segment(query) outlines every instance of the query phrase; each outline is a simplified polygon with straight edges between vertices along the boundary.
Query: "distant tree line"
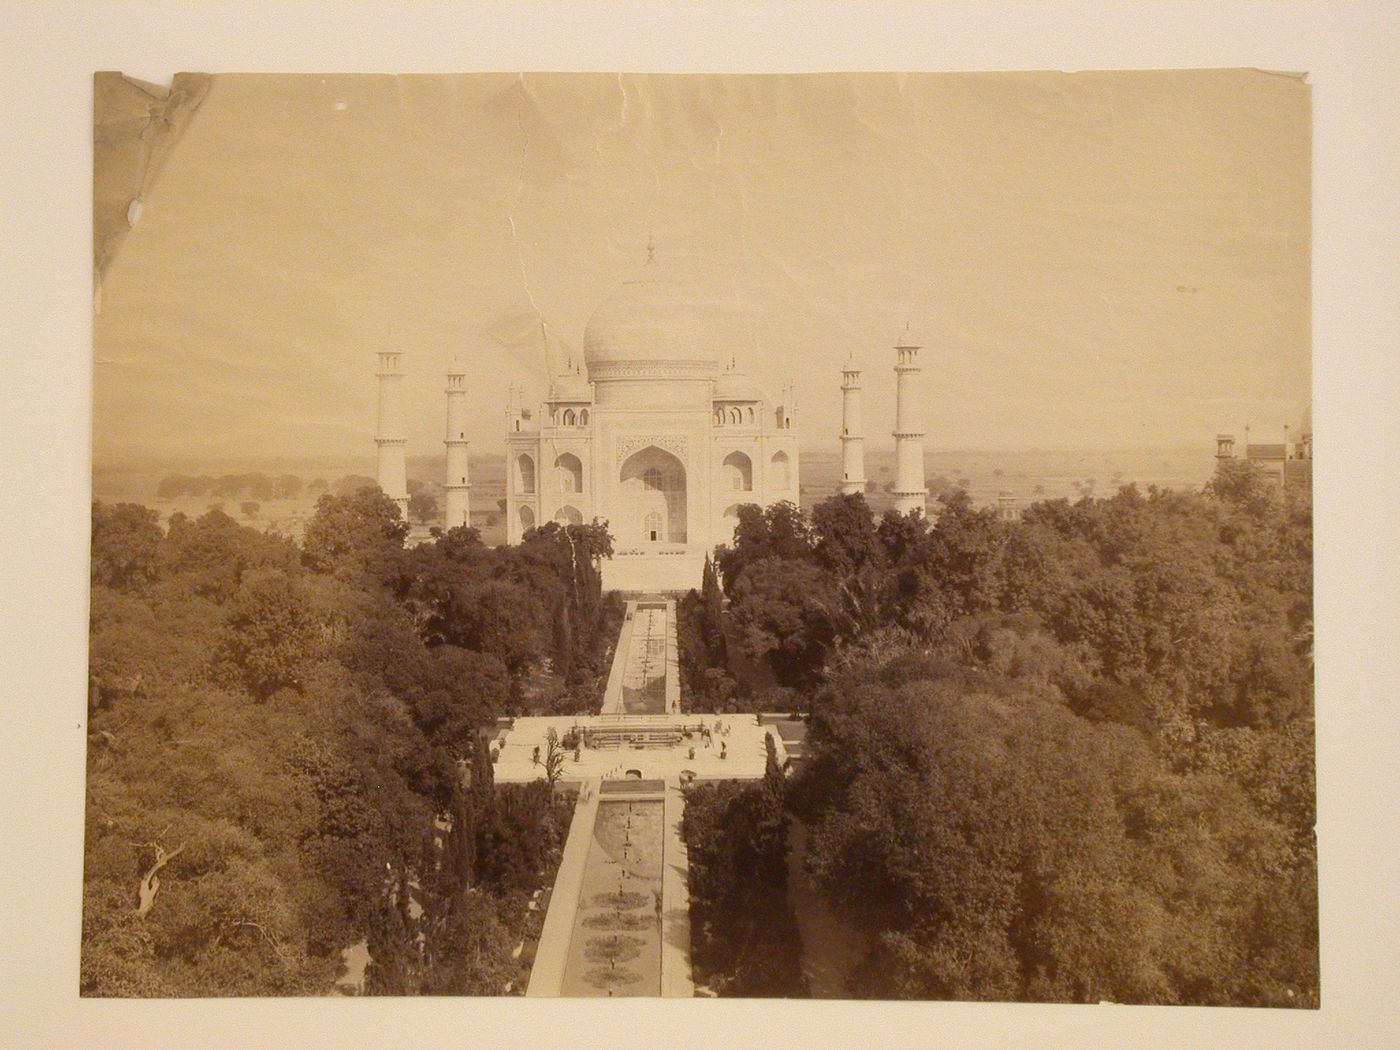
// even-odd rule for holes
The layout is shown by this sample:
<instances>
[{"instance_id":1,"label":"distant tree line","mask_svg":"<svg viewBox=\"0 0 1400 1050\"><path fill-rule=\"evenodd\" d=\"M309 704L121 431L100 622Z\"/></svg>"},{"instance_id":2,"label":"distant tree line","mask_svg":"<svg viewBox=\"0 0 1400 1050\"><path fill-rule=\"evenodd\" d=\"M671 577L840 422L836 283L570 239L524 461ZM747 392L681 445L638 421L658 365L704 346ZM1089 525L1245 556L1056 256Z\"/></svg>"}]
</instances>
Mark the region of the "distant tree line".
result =
<instances>
[{"instance_id":1,"label":"distant tree line","mask_svg":"<svg viewBox=\"0 0 1400 1050\"><path fill-rule=\"evenodd\" d=\"M185 498L239 499L246 498L260 501L297 498L307 487L301 477L292 474L270 475L259 472L248 472L215 476L171 474L164 477L157 483L156 496L161 499ZM328 487L324 479L318 479L309 486L310 491L325 491Z\"/></svg>"},{"instance_id":2,"label":"distant tree line","mask_svg":"<svg viewBox=\"0 0 1400 1050\"><path fill-rule=\"evenodd\" d=\"M526 907L529 895L551 878L568 815L548 787L494 786L486 737L500 714L522 710L540 677L564 679L578 692L594 688L618 614L600 595L598 561L611 552L605 528L545 526L511 549L486 549L473 529L457 529L409 550L398 508L375 488L347 495L322 494L300 544L242 526L218 510L193 519L177 513L162 530L155 510L131 504L93 506L89 753L81 989L87 995L239 995L324 993L335 979L342 948L367 937L373 961L366 978L368 991L499 994L523 976L511 950L539 918Z\"/></svg>"},{"instance_id":3,"label":"distant tree line","mask_svg":"<svg viewBox=\"0 0 1400 1050\"><path fill-rule=\"evenodd\" d=\"M168 474L157 483L156 495L158 499L205 498L220 500L241 499L239 506L245 517L256 517L264 501L279 499L295 499L303 493L317 495L330 491L337 495L352 495L363 490L378 488L375 479L363 475L351 474L343 476L332 485L320 477L306 484L301 477L292 474L270 475L259 472L213 475ZM410 479L407 484L409 498L408 511L412 519L424 524L436 519L440 512L438 500L431 487L418 479Z\"/></svg>"}]
</instances>

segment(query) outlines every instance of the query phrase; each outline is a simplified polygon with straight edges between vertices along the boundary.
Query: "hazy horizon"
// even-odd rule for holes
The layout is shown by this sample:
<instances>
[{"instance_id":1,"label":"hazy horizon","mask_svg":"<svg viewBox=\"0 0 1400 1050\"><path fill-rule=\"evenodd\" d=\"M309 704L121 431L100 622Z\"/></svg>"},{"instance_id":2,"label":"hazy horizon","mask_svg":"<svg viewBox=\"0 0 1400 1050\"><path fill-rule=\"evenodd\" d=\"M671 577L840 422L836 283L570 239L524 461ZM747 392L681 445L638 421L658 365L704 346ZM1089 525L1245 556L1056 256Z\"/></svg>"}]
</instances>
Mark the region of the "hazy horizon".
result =
<instances>
[{"instance_id":1,"label":"hazy horizon","mask_svg":"<svg viewBox=\"0 0 1400 1050\"><path fill-rule=\"evenodd\" d=\"M221 467L236 464L338 465L350 461L362 461L371 468L375 465L375 445L368 439L361 448L298 456L293 454L271 453L190 454L176 452L158 453L115 454L93 460L94 469L113 469L167 467L173 464L204 464ZM925 446L926 457L946 455L977 455L1000 456L1136 453L1199 453L1213 464L1215 453L1215 434L1192 444L1137 444L1089 446L981 447L945 447ZM838 442L822 444L803 442L800 447L804 455L837 456L841 450ZM415 450L410 446L407 453L407 463L444 460L446 455L442 449ZM866 440L866 454L872 458L893 457L895 450L893 442L884 445ZM504 449L479 449L473 446L469 451L470 460L505 460ZM1255 431L1254 438L1264 436Z\"/></svg>"},{"instance_id":2,"label":"hazy horizon","mask_svg":"<svg viewBox=\"0 0 1400 1050\"><path fill-rule=\"evenodd\" d=\"M865 367L866 435L871 447L893 427L892 341L907 321L921 340L928 449L1081 450L1210 447L1218 430L1277 440L1309 401L1309 89L1299 78L1248 70L1114 73L754 76L523 75L391 76L218 75L142 200L137 220L103 274L95 334L94 463L156 457L200 460L355 455L373 450L376 350L403 351L410 456L441 450L444 373L454 353L469 363L474 453L503 449L505 386L523 382L532 400L544 395L547 371L579 352L588 315L643 262L649 233L662 264L705 302L717 357L733 356L772 396L795 375L803 446L834 449L839 426L839 365L854 351Z\"/></svg>"}]
</instances>

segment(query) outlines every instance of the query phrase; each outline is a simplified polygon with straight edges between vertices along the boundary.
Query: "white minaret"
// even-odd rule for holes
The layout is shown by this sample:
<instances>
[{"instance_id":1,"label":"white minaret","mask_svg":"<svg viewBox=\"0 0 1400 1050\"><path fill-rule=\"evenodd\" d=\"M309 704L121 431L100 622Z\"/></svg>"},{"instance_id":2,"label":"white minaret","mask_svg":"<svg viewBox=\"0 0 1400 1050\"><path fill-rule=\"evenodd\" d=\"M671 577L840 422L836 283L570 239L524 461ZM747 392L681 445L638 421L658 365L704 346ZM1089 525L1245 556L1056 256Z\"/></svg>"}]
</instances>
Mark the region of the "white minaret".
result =
<instances>
[{"instance_id":1,"label":"white minaret","mask_svg":"<svg viewBox=\"0 0 1400 1050\"><path fill-rule=\"evenodd\" d=\"M454 356L447 377L446 466L445 491L445 529L470 525L468 456L469 444L465 437L468 415L465 384L466 372L458 358Z\"/></svg>"},{"instance_id":2,"label":"white minaret","mask_svg":"<svg viewBox=\"0 0 1400 1050\"><path fill-rule=\"evenodd\" d=\"M844 495L863 493L866 487L864 468L863 427L861 412L861 369L853 353L842 369L843 414L841 439L842 445L842 466L843 474L839 491Z\"/></svg>"},{"instance_id":3,"label":"white minaret","mask_svg":"<svg viewBox=\"0 0 1400 1050\"><path fill-rule=\"evenodd\" d=\"M398 505L403 518L407 522L408 502L406 479L406 441L403 416L401 387L403 374L400 369L401 353L396 351L379 351L379 386L378 425L376 440L378 455L378 482L382 491Z\"/></svg>"},{"instance_id":4,"label":"white minaret","mask_svg":"<svg viewBox=\"0 0 1400 1050\"><path fill-rule=\"evenodd\" d=\"M922 417L917 379L921 371L917 363L917 354L920 347L914 343L907 326L905 332L896 345L897 361L895 366L897 393L897 414L893 435L896 441L896 481L893 493L895 510L903 515L918 510L926 513L926 486L924 473Z\"/></svg>"}]
</instances>

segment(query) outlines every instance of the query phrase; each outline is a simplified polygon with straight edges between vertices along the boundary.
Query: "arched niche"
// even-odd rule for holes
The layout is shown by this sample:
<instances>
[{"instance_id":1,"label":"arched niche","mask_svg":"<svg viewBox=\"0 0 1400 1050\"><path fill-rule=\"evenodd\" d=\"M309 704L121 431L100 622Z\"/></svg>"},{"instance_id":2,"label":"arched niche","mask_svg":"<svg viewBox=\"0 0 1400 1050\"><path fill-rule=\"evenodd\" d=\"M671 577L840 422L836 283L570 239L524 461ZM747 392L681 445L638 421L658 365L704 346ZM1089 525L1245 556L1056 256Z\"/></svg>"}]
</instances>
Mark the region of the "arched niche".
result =
<instances>
[{"instance_id":1,"label":"arched niche","mask_svg":"<svg viewBox=\"0 0 1400 1050\"><path fill-rule=\"evenodd\" d=\"M685 466L678 457L652 444L629 456L619 468L619 481L625 510L618 536L644 543L685 543L687 539L687 475Z\"/></svg>"},{"instance_id":2,"label":"arched niche","mask_svg":"<svg viewBox=\"0 0 1400 1050\"><path fill-rule=\"evenodd\" d=\"M786 452L778 451L772 457L770 463L770 487L779 490L787 490L790 485L790 461Z\"/></svg>"},{"instance_id":3,"label":"arched niche","mask_svg":"<svg viewBox=\"0 0 1400 1050\"><path fill-rule=\"evenodd\" d=\"M743 452L738 450L728 453L723 461L722 468L725 481L724 486L727 490L749 492L753 487L752 481L753 473L752 462L749 456Z\"/></svg>"},{"instance_id":4,"label":"arched niche","mask_svg":"<svg viewBox=\"0 0 1400 1050\"><path fill-rule=\"evenodd\" d=\"M554 466L557 486L559 491L563 493L578 493L583 491L583 477L582 464L578 457L571 453L566 452L561 454L556 458Z\"/></svg>"},{"instance_id":5,"label":"arched niche","mask_svg":"<svg viewBox=\"0 0 1400 1050\"><path fill-rule=\"evenodd\" d=\"M516 458L517 491L523 494L533 494L535 490L535 465L532 457L523 453Z\"/></svg>"}]
</instances>

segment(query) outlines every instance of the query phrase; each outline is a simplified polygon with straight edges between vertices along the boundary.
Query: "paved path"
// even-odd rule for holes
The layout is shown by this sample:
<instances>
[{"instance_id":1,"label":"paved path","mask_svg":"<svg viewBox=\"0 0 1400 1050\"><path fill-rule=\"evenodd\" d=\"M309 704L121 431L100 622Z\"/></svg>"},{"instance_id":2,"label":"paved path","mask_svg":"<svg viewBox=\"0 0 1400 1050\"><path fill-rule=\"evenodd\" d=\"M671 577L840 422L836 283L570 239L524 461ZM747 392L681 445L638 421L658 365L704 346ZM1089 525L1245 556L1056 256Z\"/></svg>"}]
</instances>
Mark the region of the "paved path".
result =
<instances>
[{"instance_id":1,"label":"paved path","mask_svg":"<svg viewBox=\"0 0 1400 1050\"><path fill-rule=\"evenodd\" d=\"M690 998L695 995L691 969L688 879L688 852L681 834L684 799L678 780L672 779L666 783L663 824L661 995L668 998Z\"/></svg>"},{"instance_id":2,"label":"paved path","mask_svg":"<svg viewBox=\"0 0 1400 1050\"><path fill-rule=\"evenodd\" d=\"M600 782L595 779L582 784L561 859L531 971L526 995L532 997L555 997L561 994L570 941L576 915L599 802Z\"/></svg>"},{"instance_id":3,"label":"paved path","mask_svg":"<svg viewBox=\"0 0 1400 1050\"><path fill-rule=\"evenodd\" d=\"M632 859L612 857L599 833L598 816L605 782L611 806L629 797L663 807L659 824L640 820L632 822L660 841L639 843L637 859L660 855L659 988L653 982L654 964L639 965L644 979L626 987L633 993L688 998L694 995L690 950L688 854L681 832L684 804L683 779L760 779L766 768L765 738L770 732L755 715L681 715L674 601L646 598L628 603L600 715L519 718L499 737L494 776L496 783L532 781L546 776L541 761L551 729L561 738L585 727L610 727L617 731L602 737L618 741L626 725L633 745L568 751L560 771L563 780L578 783L580 790L527 986L527 996L608 995L608 989L588 982L586 943L573 941L595 935L592 927L580 925L580 909L594 906L581 898L596 892L601 872L635 890L625 869ZM660 746L633 746L655 727L673 727ZM634 696L645 693L644 714L627 703L629 688ZM773 731L780 763L785 757L782 739ZM650 886L650 864L636 876ZM665 701L655 714L657 692Z\"/></svg>"}]
</instances>

